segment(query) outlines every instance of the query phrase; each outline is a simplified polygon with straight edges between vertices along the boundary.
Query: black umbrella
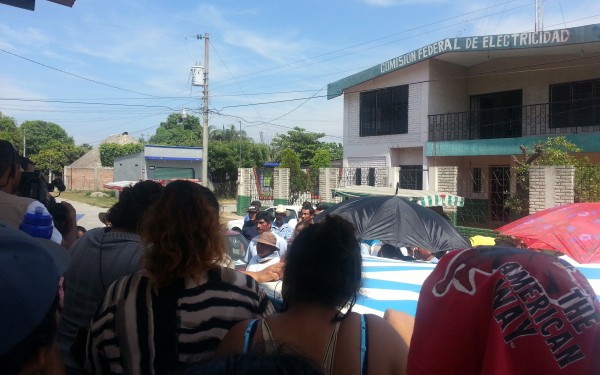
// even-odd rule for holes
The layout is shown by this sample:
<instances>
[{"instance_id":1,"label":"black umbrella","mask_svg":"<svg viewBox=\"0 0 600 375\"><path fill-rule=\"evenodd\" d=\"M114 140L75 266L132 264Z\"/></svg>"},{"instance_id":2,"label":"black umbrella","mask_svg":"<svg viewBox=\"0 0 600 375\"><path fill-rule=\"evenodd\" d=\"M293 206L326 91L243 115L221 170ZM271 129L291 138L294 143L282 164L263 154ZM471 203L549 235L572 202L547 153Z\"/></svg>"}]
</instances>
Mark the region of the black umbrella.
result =
<instances>
[{"instance_id":1,"label":"black umbrella","mask_svg":"<svg viewBox=\"0 0 600 375\"><path fill-rule=\"evenodd\" d=\"M327 214L341 216L354 224L357 230L357 236L364 240L378 240L398 247L417 246L432 252L439 252L457 249L469 248L470 244L457 232L448 219L429 209L398 196L369 196L346 200L333 206L314 218L315 222L323 220Z\"/></svg>"}]
</instances>

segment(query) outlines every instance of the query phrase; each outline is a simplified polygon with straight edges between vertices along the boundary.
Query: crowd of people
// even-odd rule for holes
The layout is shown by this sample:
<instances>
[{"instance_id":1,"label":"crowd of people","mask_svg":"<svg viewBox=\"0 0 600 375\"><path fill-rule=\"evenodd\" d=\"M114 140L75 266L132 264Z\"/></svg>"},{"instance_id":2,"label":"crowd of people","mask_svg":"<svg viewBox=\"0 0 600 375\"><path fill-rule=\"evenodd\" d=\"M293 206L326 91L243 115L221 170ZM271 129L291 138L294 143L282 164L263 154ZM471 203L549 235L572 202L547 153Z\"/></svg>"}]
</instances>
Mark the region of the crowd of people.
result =
<instances>
[{"instance_id":1,"label":"crowd of people","mask_svg":"<svg viewBox=\"0 0 600 375\"><path fill-rule=\"evenodd\" d=\"M65 206L69 214L62 234L53 227L48 239L38 238L19 229L23 215L41 205L33 199L17 195L22 161L10 143L1 141L0 150L0 280L3 302L0 307L0 373L5 374L473 374L523 374L536 373L600 374L600 304L587 280L573 267L548 255L521 249L493 246L453 251L443 256L423 285L415 318L389 309L383 318L372 314L359 314L353 311L362 283L362 253L353 224L339 216L327 215L327 207L305 203L295 229L285 222L288 213L283 205L276 208L274 217L260 209L260 202L252 202L242 233L250 239L247 255L248 268L242 272L233 269L227 253L217 198L208 188L181 179L164 186L152 181L143 181L124 189L105 219L108 226L87 230L78 237L73 206ZM259 283L281 279L283 284L282 300L276 301L266 295ZM432 254L424 249L412 249L411 257L430 261ZM380 251L394 253L395 249L382 246Z\"/></svg>"}]
</instances>

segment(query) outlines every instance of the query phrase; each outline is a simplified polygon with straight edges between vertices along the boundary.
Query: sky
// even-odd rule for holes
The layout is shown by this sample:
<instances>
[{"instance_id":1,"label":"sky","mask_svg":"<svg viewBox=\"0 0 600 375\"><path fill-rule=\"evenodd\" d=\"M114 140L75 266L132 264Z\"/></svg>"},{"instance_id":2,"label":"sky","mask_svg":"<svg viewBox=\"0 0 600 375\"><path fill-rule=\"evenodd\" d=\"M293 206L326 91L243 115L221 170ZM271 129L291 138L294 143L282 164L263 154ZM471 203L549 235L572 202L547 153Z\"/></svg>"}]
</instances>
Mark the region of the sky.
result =
<instances>
[{"instance_id":1,"label":"sky","mask_svg":"<svg viewBox=\"0 0 600 375\"><path fill-rule=\"evenodd\" d=\"M325 133L324 142L343 142L343 97L327 100L327 84L444 38L487 35L534 31L536 0L245 0L77 0L72 8L44 0L36 0L36 10L31 11L0 4L0 112L15 119L18 124L32 119L58 123L79 144L99 145L108 136L125 132L147 140L171 113L188 112L202 118L203 89L191 84L191 66L204 65L206 40L196 37L208 34L208 71L209 125L216 128L234 126L245 131L258 142L270 143L273 138L297 126L313 132ZM544 0L543 24L545 30L600 23L600 0Z\"/></svg>"}]
</instances>

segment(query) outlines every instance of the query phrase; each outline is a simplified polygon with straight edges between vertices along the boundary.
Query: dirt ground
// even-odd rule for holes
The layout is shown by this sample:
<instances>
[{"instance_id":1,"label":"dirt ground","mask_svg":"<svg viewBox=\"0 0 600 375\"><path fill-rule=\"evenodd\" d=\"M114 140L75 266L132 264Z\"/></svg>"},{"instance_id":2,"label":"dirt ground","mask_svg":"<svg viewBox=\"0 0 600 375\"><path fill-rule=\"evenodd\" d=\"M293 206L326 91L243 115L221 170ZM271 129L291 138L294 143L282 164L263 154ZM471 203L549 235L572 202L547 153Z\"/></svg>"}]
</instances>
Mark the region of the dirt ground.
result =
<instances>
[{"instance_id":1,"label":"dirt ground","mask_svg":"<svg viewBox=\"0 0 600 375\"><path fill-rule=\"evenodd\" d=\"M236 206L235 201L231 202L222 202L221 200L220 205L221 203L221 207L220 220L221 224L225 225L228 221L238 219L243 219L243 216L241 216L237 215L236 210Z\"/></svg>"}]
</instances>

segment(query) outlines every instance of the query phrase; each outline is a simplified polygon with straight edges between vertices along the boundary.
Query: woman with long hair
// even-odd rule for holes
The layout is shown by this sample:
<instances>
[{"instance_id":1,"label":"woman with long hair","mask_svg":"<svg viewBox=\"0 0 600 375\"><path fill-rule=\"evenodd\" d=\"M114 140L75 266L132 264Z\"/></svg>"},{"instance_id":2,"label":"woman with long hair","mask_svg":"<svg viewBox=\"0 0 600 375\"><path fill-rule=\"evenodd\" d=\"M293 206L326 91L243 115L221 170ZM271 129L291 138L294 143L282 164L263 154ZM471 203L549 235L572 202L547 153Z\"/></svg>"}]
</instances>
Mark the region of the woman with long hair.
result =
<instances>
[{"instance_id":1,"label":"woman with long hair","mask_svg":"<svg viewBox=\"0 0 600 375\"><path fill-rule=\"evenodd\" d=\"M142 271L118 280L109 287L105 298L92 323L88 348L88 369L97 373L159 374L182 369L192 364L211 359L224 335L237 322L244 319L266 317L274 311L271 303L252 278L234 270L222 267L226 257L225 241L219 221L219 207L217 199L209 189L188 181L178 180L167 185L160 200L149 210L142 225L142 239L147 248Z\"/></svg>"},{"instance_id":2,"label":"woman with long hair","mask_svg":"<svg viewBox=\"0 0 600 375\"><path fill-rule=\"evenodd\" d=\"M338 216L327 216L324 221L309 226L300 232L287 252L283 281L283 307L281 312L260 320L248 320L235 325L222 342L219 351L219 357L232 353L249 352L254 348L266 348L271 351L286 350L301 354L319 364L326 374L405 374L408 346L387 322L375 315L362 315L352 312L361 284L361 271L362 261L359 244L352 224Z\"/></svg>"}]
</instances>

